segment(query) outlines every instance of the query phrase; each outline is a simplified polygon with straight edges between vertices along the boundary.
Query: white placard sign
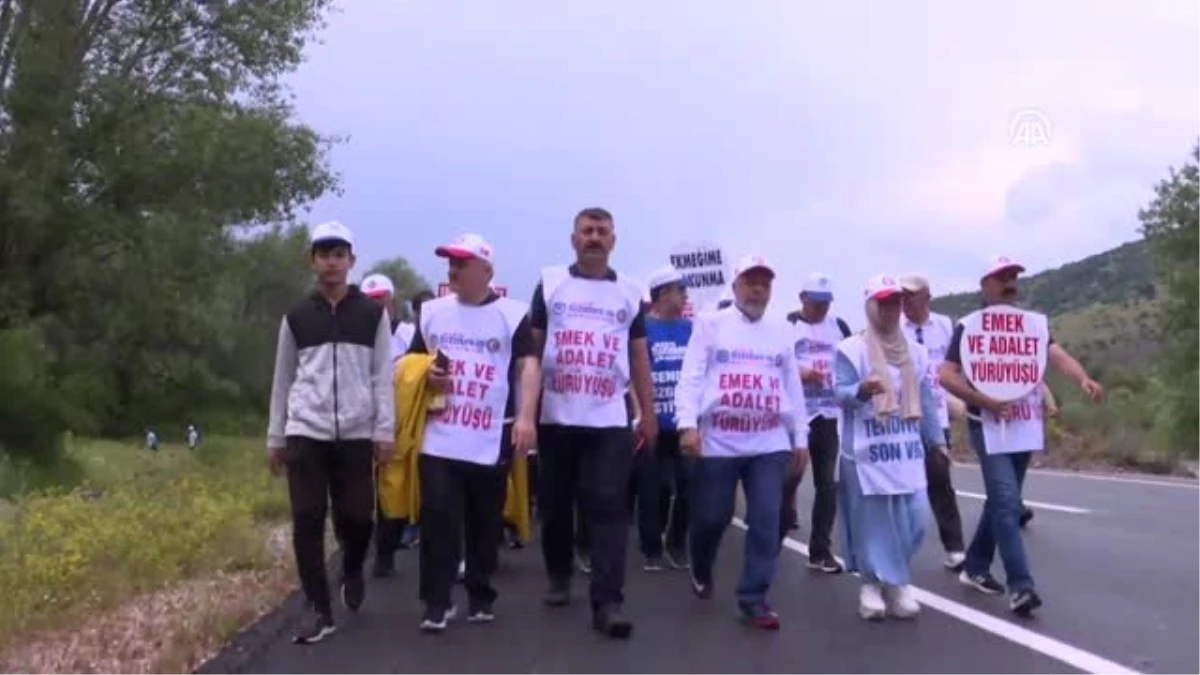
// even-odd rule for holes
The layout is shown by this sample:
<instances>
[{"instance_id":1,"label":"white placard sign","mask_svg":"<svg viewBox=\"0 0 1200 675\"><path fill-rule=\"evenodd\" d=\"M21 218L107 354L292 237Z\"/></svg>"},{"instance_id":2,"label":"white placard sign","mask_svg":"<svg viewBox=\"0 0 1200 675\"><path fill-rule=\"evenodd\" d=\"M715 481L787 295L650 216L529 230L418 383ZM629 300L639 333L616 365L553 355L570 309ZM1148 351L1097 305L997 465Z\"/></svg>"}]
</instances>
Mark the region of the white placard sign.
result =
<instances>
[{"instance_id":1,"label":"white placard sign","mask_svg":"<svg viewBox=\"0 0 1200 675\"><path fill-rule=\"evenodd\" d=\"M1038 387L1043 380L1048 354L1049 331L1045 316L1010 306L994 306L981 309L962 319L963 331L959 347L964 374L978 391L998 401L1012 401L1022 398Z\"/></svg>"},{"instance_id":2,"label":"white placard sign","mask_svg":"<svg viewBox=\"0 0 1200 675\"><path fill-rule=\"evenodd\" d=\"M993 306L978 310L962 320L963 330L959 347L963 373L975 388L986 396L1002 402L1018 401L1037 389L1043 380L1048 357L1049 326L1044 315L1008 306ZM1031 449L1024 446L1025 438L1015 439L1014 448L1010 447L1007 421L1001 417L999 421L998 437L986 442L989 454ZM990 435L986 423L984 427L985 439ZM1034 444L1042 447L1040 440Z\"/></svg>"},{"instance_id":3,"label":"white placard sign","mask_svg":"<svg viewBox=\"0 0 1200 675\"><path fill-rule=\"evenodd\" d=\"M695 243L682 243L674 247L669 256L669 263L683 274L688 290L689 299L695 311L706 311L714 309L723 293L732 282L728 256L725 250L711 242L699 242Z\"/></svg>"}]
</instances>

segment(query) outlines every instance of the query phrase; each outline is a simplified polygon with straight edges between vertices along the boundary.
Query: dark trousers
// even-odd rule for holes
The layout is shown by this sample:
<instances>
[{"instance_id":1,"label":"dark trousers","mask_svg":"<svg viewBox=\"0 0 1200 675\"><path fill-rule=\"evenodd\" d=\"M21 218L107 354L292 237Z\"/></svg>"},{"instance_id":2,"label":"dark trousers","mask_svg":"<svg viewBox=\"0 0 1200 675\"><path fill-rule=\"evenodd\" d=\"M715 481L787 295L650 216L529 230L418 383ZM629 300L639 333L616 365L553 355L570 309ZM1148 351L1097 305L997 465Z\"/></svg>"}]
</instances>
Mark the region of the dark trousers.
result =
<instances>
[{"instance_id":1,"label":"dark trousers","mask_svg":"<svg viewBox=\"0 0 1200 675\"><path fill-rule=\"evenodd\" d=\"M575 533L576 503L587 525L588 547L592 563L590 594L593 608L622 603L628 539L628 487L633 458L632 433L628 427L586 428L545 425L539 431L539 508L541 513L542 551L548 575L555 581L566 581L572 576Z\"/></svg>"},{"instance_id":2,"label":"dark trousers","mask_svg":"<svg viewBox=\"0 0 1200 675\"><path fill-rule=\"evenodd\" d=\"M641 553L647 557L658 557L663 554L664 540L668 549L681 550L685 547L689 520L689 476L688 467L680 450L678 432L665 431L660 433L656 447L643 449L635 459L634 481L637 489L636 511Z\"/></svg>"},{"instance_id":3,"label":"dark trousers","mask_svg":"<svg viewBox=\"0 0 1200 675\"><path fill-rule=\"evenodd\" d=\"M831 556L831 537L837 511L837 493L834 479L839 450L839 441L836 420L818 416L808 423L808 447L815 494L811 518L811 529L809 543L809 558L820 559ZM785 481L783 501L780 522L780 537L784 537L792 525L798 521L796 502L796 495L803 478L803 472L788 475Z\"/></svg>"},{"instance_id":4,"label":"dark trousers","mask_svg":"<svg viewBox=\"0 0 1200 675\"><path fill-rule=\"evenodd\" d=\"M702 457L692 463L692 486L690 543L693 578L703 583L713 583L714 565L721 540L734 514L737 486L741 483L746 504L746 532L742 573L736 592L739 603L753 605L764 602L775 573L782 542L778 535L783 483L792 463L791 451L783 451L764 454L735 457Z\"/></svg>"},{"instance_id":5,"label":"dark trousers","mask_svg":"<svg viewBox=\"0 0 1200 675\"><path fill-rule=\"evenodd\" d=\"M498 565L498 546L503 530L503 511L508 467L503 464L487 465L421 454L418 464L420 479L420 520L421 544L419 554L420 579L418 596L427 606L443 610L450 607L452 590L456 581L459 562L465 558L466 567L464 584L471 602L493 603L497 594L490 581Z\"/></svg>"},{"instance_id":6,"label":"dark trousers","mask_svg":"<svg viewBox=\"0 0 1200 675\"><path fill-rule=\"evenodd\" d=\"M293 544L297 568L306 598L316 611L328 615L332 612L324 549L325 521L331 501L335 528L342 547L344 576L360 578L372 531L372 518L375 505L373 459L373 443L369 440L319 441L303 437L288 437L284 453L293 523Z\"/></svg>"},{"instance_id":7,"label":"dark trousers","mask_svg":"<svg viewBox=\"0 0 1200 675\"><path fill-rule=\"evenodd\" d=\"M931 448L926 448L925 457L925 468L927 480L927 492L931 508L934 514L943 548L948 552L964 552L963 529L956 496L951 479L951 462L948 456ZM950 430L944 430L947 448L950 442Z\"/></svg>"}]
</instances>

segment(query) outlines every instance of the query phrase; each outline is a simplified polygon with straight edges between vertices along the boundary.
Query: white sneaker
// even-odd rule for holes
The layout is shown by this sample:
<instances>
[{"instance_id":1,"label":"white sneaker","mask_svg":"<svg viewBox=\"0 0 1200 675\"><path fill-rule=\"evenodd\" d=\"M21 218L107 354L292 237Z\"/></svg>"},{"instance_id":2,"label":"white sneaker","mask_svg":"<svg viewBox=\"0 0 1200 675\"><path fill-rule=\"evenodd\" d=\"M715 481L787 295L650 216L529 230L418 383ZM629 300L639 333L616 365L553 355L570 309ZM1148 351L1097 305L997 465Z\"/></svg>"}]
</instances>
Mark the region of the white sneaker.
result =
<instances>
[{"instance_id":1,"label":"white sneaker","mask_svg":"<svg viewBox=\"0 0 1200 675\"><path fill-rule=\"evenodd\" d=\"M965 562L966 556L964 552L957 551L953 552L948 552L944 563L944 567L955 572L961 571L962 567Z\"/></svg>"},{"instance_id":2,"label":"white sneaker","mask_svg":"<svg viewBox=\"0 0 1200 675\"><path fill-rule=\"evenodd\" d=\"M916 617L920 612L920 606L910 585L894 586L884 586L883 593L888 613L897 618L906 619Z\"/></svg>"},{"instance_id":3,"label":"white sneaker","mask_svg":"<svg viewBox=\"0 0 1200 675\"><path fill-rule=\"evenodd\" d=\"M859 613L862 618L868 620L881 620L886 616L887 607L883 598L880 585L871 583L865 583L860 587L859 606Z\"/></svg>"},{"instance_id":4,"label":"white sneaker","mask_svg":"<svg viewBox=\"0 0 1200 675\"><path fill-rule=\"evenodd\" d=\"M465 566L465 560L459 563L456 575L457 581L462 582L465 578L466 567Z\"/></svg>"}]
</instances>

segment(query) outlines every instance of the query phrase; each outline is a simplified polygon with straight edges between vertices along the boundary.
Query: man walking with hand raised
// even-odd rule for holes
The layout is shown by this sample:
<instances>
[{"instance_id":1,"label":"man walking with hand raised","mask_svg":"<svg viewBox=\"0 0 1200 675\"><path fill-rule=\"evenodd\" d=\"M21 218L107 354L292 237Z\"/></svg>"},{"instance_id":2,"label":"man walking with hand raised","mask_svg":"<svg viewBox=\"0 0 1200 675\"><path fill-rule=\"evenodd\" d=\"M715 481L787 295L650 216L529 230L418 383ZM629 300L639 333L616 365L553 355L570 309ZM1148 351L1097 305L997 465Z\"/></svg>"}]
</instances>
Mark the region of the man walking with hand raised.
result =
<instances>
[{"instance_id":1,"label":"man walking with hand raised","mask_svg":"<svg viewBox=\"0 0 1200 675\"><path fill-rule=\"evenodd\" d=\"M543 387L539 447L539 507L542 517L542 550L551 584L545 602L553 607L569 604L573 566L574 510L577 492L588 524L592 567L590 588L593 628L613 638L628 638L633 626L622 610L628 540L628 488L635 449L624 394L631 384L642 411L653 411L651 368L641 304L641 289L609 268L609 257L616 240L612 215L602 208L588 208L576 215L570 241L577 255L574 265L544 268L530 308L532 329L542 359ZM653 447L658 432L656 415L642 414L638 428L647 446Z\"/></svg>"},{"instance_id":2,"label":"man walking with hand raised","mask_svg":"<svg viewBox=\"0 0 1200 675\"><path fill-rule=\"evenodd\" d=\"M765 317L775 272L761 256L747 256L738 263L733 284L735 306L698 316L685 354L676 395L676 409L682 449L697 458L693 468L691 490L692 509L690 538L693 592L703 600L712 597L713 568L721 539L733 516L739 481L745 494L747 530L743 571L736 591L738 614L751 626L776 631L781 622L765 599L776 570L781 544L779 529L785 475L799 472L807 460L807 410L795 352L795 333L786 322Z\"/></svg>"}]
</instances>

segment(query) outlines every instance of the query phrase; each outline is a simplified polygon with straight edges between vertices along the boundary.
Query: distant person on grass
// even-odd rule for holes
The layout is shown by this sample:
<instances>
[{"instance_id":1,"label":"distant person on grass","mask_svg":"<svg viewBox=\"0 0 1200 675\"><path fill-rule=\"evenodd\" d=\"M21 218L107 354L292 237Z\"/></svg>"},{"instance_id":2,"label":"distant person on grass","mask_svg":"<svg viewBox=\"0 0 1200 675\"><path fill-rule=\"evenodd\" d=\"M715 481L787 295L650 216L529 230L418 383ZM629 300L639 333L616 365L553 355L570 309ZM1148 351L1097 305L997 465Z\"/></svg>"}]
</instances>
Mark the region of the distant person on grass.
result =
<instances>
[{"instance_id":1,"label":"distant person on grass","mask_svg":"<svg viewBox=\"0 0 1200 675\"><path fill-rule=\"evenodd\" d=\"M1020 531L1023 506L1021 496L1023 481L1033 452L1044 448L1044 414L1016 420L1011 413L1020 407L1043 408L1045 389L1040 386L1021 401L998 401L977 391L964 376L961 344L964 328L959 322L950 342L939 378L943 388L968 404L968 437L981 465L987 499L977 529L969 546L960 579L961 583L986 594L998 595L1008 591L1010 611L1027 618L1043 603L1036 590ZM1023 266L1009 258L1001 256L982 274L980 284L985 306L1010 305L1017 300L1019 289L1018 276L1026 270ZM1100 403L1104 390L1067 351L1050 337L1048 341L1048 364L1076 382L1093 402ZM1000 419L1008 420L1005 432L1009 446L990 453L988 437L993 435ZM1006 576L1006 585L1002 585L991 575L990 568L997 548L1000 553Z\"/></svg>"},{"instance_id":2,"label":"distant person on grass","mask_svg":"<svg viewBox=\"0 0 1200 675\"><path fill-rule=\"evenodd\" d=\"M311 265L317 277L317 289L290 308L279 329L267 441L271 470L276 475L286 472L293 520L293 544L302 587L315 615L312 622L293 638L296 644L313 644L335 633L324 549L325 520L330 500L343 550L341 593L344 604L353 612L360 608L365 596L363 565L371 535L375 505L374 464L388 461L394 445L394 401L389 320L386 311L346 281L354 261L352 232L338 222L316 225L311 234Z\"/></svg>"}]
</instances>

